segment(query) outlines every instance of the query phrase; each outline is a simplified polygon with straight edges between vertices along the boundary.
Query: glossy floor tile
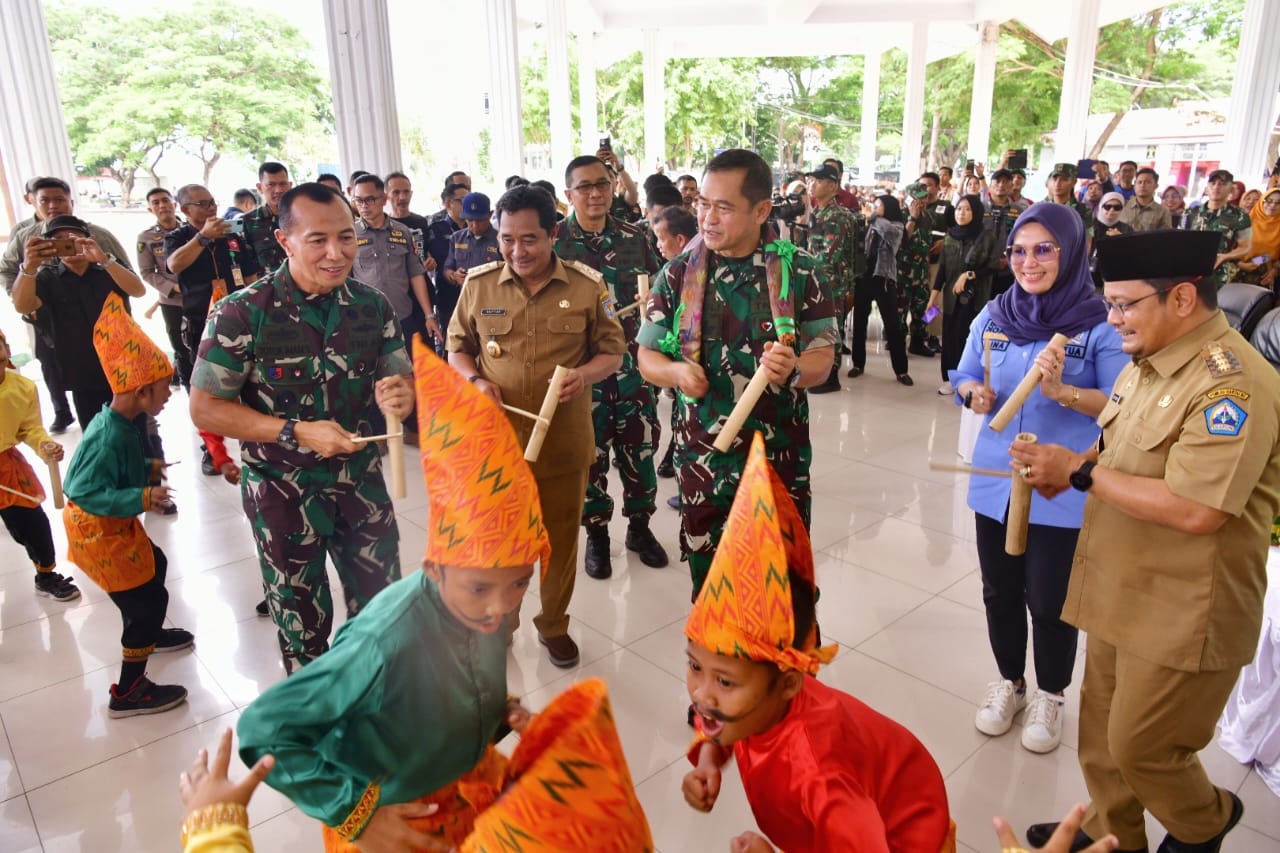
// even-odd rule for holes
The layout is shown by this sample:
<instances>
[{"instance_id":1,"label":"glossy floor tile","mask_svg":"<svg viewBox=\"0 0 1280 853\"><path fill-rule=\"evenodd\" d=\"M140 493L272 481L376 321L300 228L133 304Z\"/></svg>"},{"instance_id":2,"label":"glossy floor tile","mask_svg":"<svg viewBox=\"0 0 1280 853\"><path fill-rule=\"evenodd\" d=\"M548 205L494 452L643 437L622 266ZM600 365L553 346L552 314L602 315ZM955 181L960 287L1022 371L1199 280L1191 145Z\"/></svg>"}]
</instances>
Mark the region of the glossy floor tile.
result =
<instances>
[{"instance_id":1,"label":"glossy floor tile","mask_svg":"<svg viewBox=\"0 0 1280 853\"><path fill-rule=\"evenodd\" d=\"M1076 759L1076 724L1085 637L1068 703L1064 745L1051 755L1033 755L1019 746L1020 721L1005 737L987 738L972 727L975 704L996 672L987 643L979 574L964 476L929 470L930 460L955 464L959 414L952 401L935 395L937 361L912 359L913 389L896 384L884 353L877 352L857 381L844 378L841 393L812 398L813 492L812 536L821 595L817 610L825 641L839 644L839 654L819 677L907 726L932 753L945 777L962 852L983 853L997 849L989 818L1003 813L1018 826L1057 818L1086 794ZM188 686L190 702L173 712L117 721L106 717L107 690L118 674L119 614L104 594L66 564L83 597L66 605L35 597L26 557L7 536L0 536L0 851L72 851L162 853L175 850L182 811L175 782L200 747L210 745L262 691L283 678L274 626L253 611L263 587L237 488L199 472L198 439L186 420L184 396L178 393L160 418L180 507L177 517L146 516L145 524L169 557L169 623L196 632L194 650L152 659L151 677ZM665 505L675 481L659 480L658 505L649 525L672 558L666 569L648 568L623 546L628 522L618 512L610 525L612 578L599 582L578 571L570 631L581 648L581 662L567 671L550 665L531 625L538 608L538 584L532 583L508 660L509 688L535 710L571 683L594 676L608 681L625 752L660 853L726 851L730 837L756 826L735 770L728 766L720 798L710 815L695 812L684 803L679 786L689 767L684 622L689 610L689 573L678 557L679 515ZM1252 772L1212 745L1201 756L1215 782L1241 793L1246 815L1223 849L1232 853L1280 853L1280 803ZM317 823L264 786L249 809L259 851L310 853L322 849ZM416 458L409 456L408 496L396 502L401 573L418 570L429 530L426 493ZM338 623L346 617L340 590L331 571ZM51 517L59 554L66 552L61 520ZM75 427L64 438L69 452L80 439ZM1164 834L1151 822L1152 847ZM670 408L664 397L659 404L664 425Z\"/></svg>"}]
</instances>

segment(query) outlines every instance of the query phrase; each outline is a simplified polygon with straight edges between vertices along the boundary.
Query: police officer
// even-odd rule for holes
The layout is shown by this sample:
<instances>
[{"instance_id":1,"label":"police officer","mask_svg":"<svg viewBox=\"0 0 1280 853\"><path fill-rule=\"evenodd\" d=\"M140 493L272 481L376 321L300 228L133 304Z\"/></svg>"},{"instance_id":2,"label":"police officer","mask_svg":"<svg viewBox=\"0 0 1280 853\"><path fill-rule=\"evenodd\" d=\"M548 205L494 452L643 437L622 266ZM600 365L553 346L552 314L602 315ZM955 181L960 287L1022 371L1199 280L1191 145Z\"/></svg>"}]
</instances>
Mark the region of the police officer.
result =
<instances>
[{"instance_id":1,"label":"police officer","mask_svg":"<svg viewBox=\"0 0 1280 853\"><path fill-rule=\"evenodd\" d=\"M556 214L553 198L540 188L524 186L507 191L497 203L499 239L505 262L470 269L448 333L449 362L495 400L534 413L540 408L556 365L569 368L557 409L538 459L532 463L552 550L550 566L544 567L540 585L541 610L533 622L554 666L569 667L579 662L579 649L568 633L568 611L577 567L577 545L588 472L595 456L588 387L614 375L626 350L622 328L612 314L612 302L600 273L581 263L560 260L553 251ZM522 445L528 442L534 423L513 413L512 424Z\"/></svg>"},{"instance_id":2,"label":"police officer","mask_svg":"<svg viewBox=\"0 0 1280 853\"><path fill-rule=\"evenodd\" d=\"M860 248L858 220L850 210L839 203L837 196L840 186L840 174L833 165L825 163L821 167L805 174L808 193L814 207L809 219L808 252L828 264L840 342L845 340L845 326L848 310L852 305L855 271ZM825 381L810 388L810 393L821 394L840 390L839 372L840 358L835 358L829 375Z\"/></svg>"},{"instance_id":3,"label":"police officer","mask_svg":"<svg viewBox=\"0 0 1280 853\"><path fill-rule=\"evenodd\" d=\"M355 258L355 229L345 199L325 185L305 182L281 197L279 238L286 251L287 263L220 303L209 320L193 373L190 412L196 427L240 440L243 465L242 502L252 527L268 600L287 672L325 652L332 627L333 609L325 565L329 557L341 581L349 615L355 615L379 591L400 576L397 524L373 445L351 441L359 433L369 434L371 402L403 418L413 409L411 368L397 319L382 293L349 277Z\"/></svg>"},{"instance_id":4,"label":"police officer","mask_svg":"<svg viewBox=\"0 0 1280 853\"><path fill-rule=\"evenodd\" d=\"M1219 850L1224 836L1239 822L1244 806L1231 791L1212 785L1196 754L1208 744L1242 667L1253 659L1261 627L1270 529L1280 507L1280 381L1274 368L1231 328L1219 308L1212 274L1219 250L1216 233L1159 231L1114 237L1097 244L1110 322L1121 334L1123 351L1133 358L1116 379L1112 397L1097 419L1103 431L1096 448L1081 453L1059 446L1015 443L1011 450L1017 472L1048 498L1072 487L1088 494L1062 619L1089 633L1079 723L1079 758L1092 801L1072 850L1111 833L1124 851L1148 850L1144 812L1149 811L1168 831L1160 853ZM1028 829L1028 839L1039 846L1055 825L1041 824Z\"/></svg>"},{"instance_id":5,"label":"police officer","mask_svg":"<svg viewBox=\"0 0 1280 853\"><path fill-rule=\"evenodd\" d=\"M175 213L174 199L168 190L162 187L155 187L148 191L146 198L148 208L157 221L138 235L136 253L140 276L158 292L160 306L170 344L173 350L176 369L174 380L189 388L192 365L192 355L182 334L182 299L178 277L167 268L164 247L164 235L182 225Z\"/></svg>"},{"instance_id":6,"label":"police officer","mask_svg":"<svg viewBox=\"0 0 1280 853\"><path fill-rule=\"evenodd\" d=\"M285 259L285 253L275 236L278 226L279 203L284 194L293 186L288 170L283 164L269 160L259 166L257 189L264 202L243 216L243 243L248 250L253 253L263 271L275 270Z\"/></svg>"},{"instance_id":7,"label":"police officer","mask_svg":"<svg viewBox=\"0 0 1280 853\"><path fill-rule=\"evenodd\" d=\"M448 328L460 291L460 285L454 283L446 276L444 267L452 246L452 235L466 226L462 218L462 200L471 192L465 184L448 184L440 196L444 207L443 217L433 217L427 234L427 251L435 263L433 301L441 327Z\"/></svg>"},{"instance_id":8,"label":"police officer","mask_svg":"<svg viewBox=\"0 0 1280 853\"><path fill-rule=\"evenodd\" d=\"M833 363L837 332L827 267L805 251L779 244L775 226L770 222L772 179L770 168L755 152L732 148L710 160L698 203L700 240L661 270L651 293L646 318L638 337L638 363L643 376L660 387L679 388L680 411L677 468L681 499L681 547L689 563L695 598L705 579L736 490L754 430L766 436L766 452L807 522L810 516L809 468L812 459L807 397L803 389L827 379ZM765 370L770 383L728 453L718 453L712 445L738 398L759 366ZM782 264L788 264L788 298L782 298Z\"/></svg>"},{"instance_id":9,"label":"police officer","mask_svg":"<svg viewBox=\"0 0 1280 853\"><path fill-rule=\"evenodd\" d=\"M617 374L592 387L592 415L595 434L595 458L587 489L583 520L588 535L584 569L591 578L604 579L611 575L609 527L614 503L607 491L611 454L623 487L622 513L629 521L625 544L649 567L667 566L667 554L650 529L649 520L655 510L657 483L654 457L660 438L655 391L641 376L634 360L641 312L635 309L621 318L629 349ZM606 163L589 154L570 161L565 172L566 196L573 209L560 230L555 252L563 259L577 260L600 272L611 296L619 308L633 305L639 298L637 275L654 276L659 266L643 229L619 220L610 213L613 181Z\"/></svg>"},{"instance_id":10,"label":"police officer","mask_svg":"<svg viewBox=\"0 0 1280 853\"><path fill-rule=\"evenodd\" d=\"M468 226L452 233L449 253L444 268L444 276L452 284L461 289L469 270L501 260L501 253L498 245L497 234L490 221L491 213L489 197L482 193L474 192L464 196L461 206L463 219Z\"/></svg>"}]
</instances>

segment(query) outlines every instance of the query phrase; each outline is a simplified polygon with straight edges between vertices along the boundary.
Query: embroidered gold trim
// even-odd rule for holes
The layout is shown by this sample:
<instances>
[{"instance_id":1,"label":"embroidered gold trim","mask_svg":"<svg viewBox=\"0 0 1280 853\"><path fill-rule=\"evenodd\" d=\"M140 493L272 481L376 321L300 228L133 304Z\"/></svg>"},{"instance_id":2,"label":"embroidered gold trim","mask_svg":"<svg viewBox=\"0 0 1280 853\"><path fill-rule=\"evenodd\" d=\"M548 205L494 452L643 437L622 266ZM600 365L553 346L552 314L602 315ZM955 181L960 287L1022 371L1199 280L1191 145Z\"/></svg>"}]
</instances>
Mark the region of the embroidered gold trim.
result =
<instances>
[{"instance_id":1,"label":"embroidered gold trim","mask_svg":"<svg viewBox=\"0 0 1280 853\"><path fill-rule=\"evenodd\" d=\"M236 803L215 803L192 813L184 820L181 830L181 844L185 849L190 835L208 831L218 826L229 824L237 825L247 829L249 825L246 806Z\"/></svg>"},{"instance_id":2,"label":"embroidered gold trim","mask_svg":"<svg viewBox=\"0 0 1280 853\"><path fill-rule=\"evenodd\" d=\"M355 807L341 825L334 829L345 841L353 842L367 824L377 807L380 793L380 786L376 783L371 782L364 791Z\"/></svg>"}]
</instances>

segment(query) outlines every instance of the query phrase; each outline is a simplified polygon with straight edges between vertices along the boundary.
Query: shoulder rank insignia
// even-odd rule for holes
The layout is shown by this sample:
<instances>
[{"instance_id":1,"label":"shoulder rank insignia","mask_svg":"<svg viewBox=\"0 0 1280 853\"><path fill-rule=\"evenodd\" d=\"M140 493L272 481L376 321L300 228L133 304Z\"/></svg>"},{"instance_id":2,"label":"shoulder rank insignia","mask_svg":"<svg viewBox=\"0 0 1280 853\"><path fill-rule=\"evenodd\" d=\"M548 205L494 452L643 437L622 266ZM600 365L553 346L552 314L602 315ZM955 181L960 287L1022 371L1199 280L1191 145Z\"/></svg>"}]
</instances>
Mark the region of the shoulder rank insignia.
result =
<instances>
[{"instance_id":1,"label":"shoulder rank insignia","mask_svg":"<svg viewBox=\"0 0 1280 853\"><path fill-rule=\"evenodd\" d=\"M1237 356L1227 347L1218 342L1211 342L1201 352L1211 376L1218 378L1242 372L1243 368Z\"/></svg>"},{"instance_id":2,"label":"shoulder rank insignia","mask_svg":"<svg viewBox=\"0 0 1280 853\"><path fill-rule=\"evenodd\" d=\"M604 283L604 278L602 273L583 262L576 260L562 260L563 264L585 275L593 281L597 283Z\"/></svg>"},{"instance_id":3,"label":"shoulder rank insignia","mask_svg":"<svg viewBox=\"0 0 1280 853\"><path fill-rule=\"evenodd\" d=\"M502 266L502 262L496 261L474 267L469 269L465 280L467 281L479 275L485 274L497 269Z\"/></svg>"}]
</instances>

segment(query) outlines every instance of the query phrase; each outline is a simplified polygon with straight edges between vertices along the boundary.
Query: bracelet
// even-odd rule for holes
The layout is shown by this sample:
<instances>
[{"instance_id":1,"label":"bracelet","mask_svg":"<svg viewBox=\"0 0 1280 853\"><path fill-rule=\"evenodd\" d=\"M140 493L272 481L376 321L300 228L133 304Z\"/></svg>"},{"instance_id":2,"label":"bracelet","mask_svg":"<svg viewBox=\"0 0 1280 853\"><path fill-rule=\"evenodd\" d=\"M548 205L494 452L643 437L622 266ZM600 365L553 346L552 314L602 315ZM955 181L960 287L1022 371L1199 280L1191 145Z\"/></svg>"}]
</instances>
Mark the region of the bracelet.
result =
<instances>
[{"instance_id":1,"label":"bracelet","mask_svg":"<svg viewBox=\"0 0 1280 853\"><path fill-rule=\"evenodd\" d=\"M31 277L35 277L33 273L32 273L26 269L25 265L19 263L18 269L18 273L19 277L24 276Z\"/></svg>"},{"instance_id":2,"label":"bracelet","mask_svg":"<svg viewBox=\"0 0 1280 853\"><path fill-rule=\"evenodd\" d=\"M236 803L216 803L197 810L186 817L181 828L181 843L185 849L190 835L207 831L224 824L232 824L248 829L249 825L246 806Z\"/></svg>"},{"instance_id":3,"label":"bracelet","mask_svg":"<svg viewBox=\"0 0 1280 853\"><path fill-rule=\"evenodd\" d=\"M1074 407L1080 400L1080 389L1076 386L1071 386L1072 390L1072 395L1070 400L1066 402L1059 402L1059 405L1069 409Z\"/></svg>"}]
</instances>

